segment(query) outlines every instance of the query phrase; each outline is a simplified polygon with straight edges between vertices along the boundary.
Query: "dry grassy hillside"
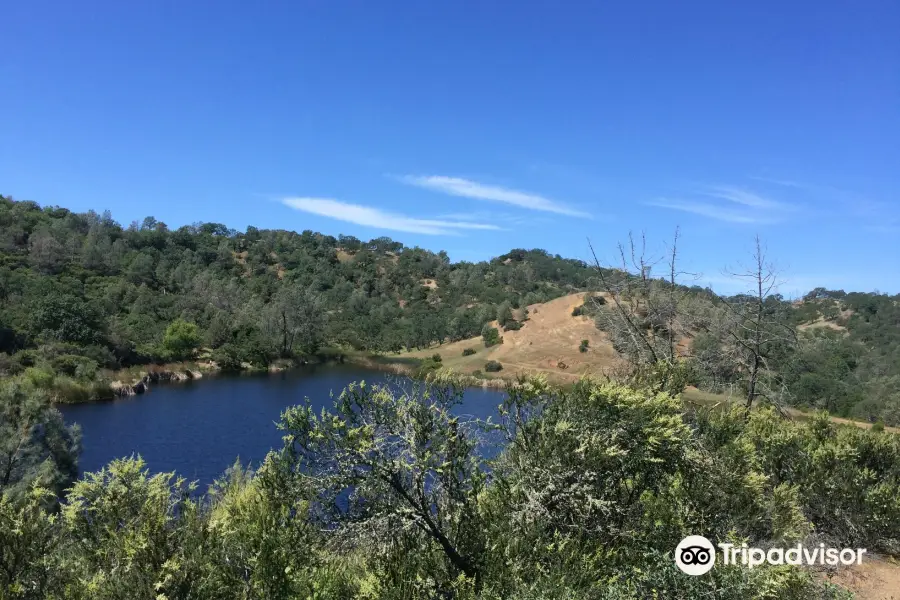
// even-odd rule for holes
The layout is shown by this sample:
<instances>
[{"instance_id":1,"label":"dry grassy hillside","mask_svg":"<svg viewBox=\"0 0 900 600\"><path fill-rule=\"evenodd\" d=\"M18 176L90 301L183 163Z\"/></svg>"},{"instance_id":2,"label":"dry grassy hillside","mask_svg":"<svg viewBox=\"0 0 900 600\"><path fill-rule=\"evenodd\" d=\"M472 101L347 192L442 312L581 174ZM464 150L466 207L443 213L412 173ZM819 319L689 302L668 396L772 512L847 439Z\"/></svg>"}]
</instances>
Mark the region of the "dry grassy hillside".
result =
<instances>
[{"instance_id":1,"label":"dry grassy hillside","mask_svg":"<svg viewBox=\"0 0 900 600\"><path fill-rule=\"evenodd\" d=\"M591 318L583 316L572 317L572 310L583 303L585 294L577 293L558 298L549 302L528 306L529 317L518 331L501 331L503 344L486 349L480 337L441 345L428 350L413 352L410 356L427 357L439 352L446 366L458 371L468 373L483 369L487 360L494 360L503 364L503 376L540 371L567 379L574 379L586 374L601 374L616 366L620 359L608 340L606 334L596 328ZM578 350L583 339L589 340L589 350L583 353ZM463 357L462 353L465 348L477 349L475 354ZM498 327L495 321L492 326Z\"/></svg>"}]
</instances>

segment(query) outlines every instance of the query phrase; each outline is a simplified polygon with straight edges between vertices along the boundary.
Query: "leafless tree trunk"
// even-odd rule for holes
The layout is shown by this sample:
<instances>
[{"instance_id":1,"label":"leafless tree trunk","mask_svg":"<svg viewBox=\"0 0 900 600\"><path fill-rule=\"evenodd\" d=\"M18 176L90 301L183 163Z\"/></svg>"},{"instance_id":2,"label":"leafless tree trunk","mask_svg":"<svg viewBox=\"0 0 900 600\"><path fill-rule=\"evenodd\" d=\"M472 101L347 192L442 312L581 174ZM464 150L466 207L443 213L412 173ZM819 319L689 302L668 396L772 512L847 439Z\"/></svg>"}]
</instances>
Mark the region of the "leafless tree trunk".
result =
<instances>
[{"instance_id":1,"label":"leafless tree trunk","mask_svg":"<svg viewBox=\"0 0 900 600\"><path fill-rule=\"evenodd\" d=\"M765 249L760 239L756 236L750 264L739 271L725 271L728 275L748 282L748 289L746 293L723 299L718 302L725 312L719 327L723 349L743 374L746 382L745 406L748 410L758 398L765 398L780 408L779 396L784 394L784 382L778 382L770 361L772 349L780 345L794 346L797 341L797 331L771 314L766 300L777 292L778 286L783 283L776 265L768 260Z\"/></svg>"},{"instance_id":2,"label":"leafless tree trunk","mask_svg":"<svg viewBox=\"0 0 900 600\"><path fill-rule=\"evenodd\" d=\"M684 358L679 350L679 343L691 336L692 318L686 304L687 296L678 282L680 278L691 274L678 269L678 245L680 233L677 228L673 240L664 257L652 257L648 255L645 235L641 235L639 243L630 233L628 246L618 245L620 264L614 269L603 267L589 242L601 289L611 305L611 309L603 310L598 306L594 306L599 327L607 332L615 348L627 357L637 370L648 366L664 366L664 373L674 374ZM653 268L664 261L666 268L665 277L652 279ZM662 387L668 385L668 376L663 376Z\"/></svg>"}]
</instances>

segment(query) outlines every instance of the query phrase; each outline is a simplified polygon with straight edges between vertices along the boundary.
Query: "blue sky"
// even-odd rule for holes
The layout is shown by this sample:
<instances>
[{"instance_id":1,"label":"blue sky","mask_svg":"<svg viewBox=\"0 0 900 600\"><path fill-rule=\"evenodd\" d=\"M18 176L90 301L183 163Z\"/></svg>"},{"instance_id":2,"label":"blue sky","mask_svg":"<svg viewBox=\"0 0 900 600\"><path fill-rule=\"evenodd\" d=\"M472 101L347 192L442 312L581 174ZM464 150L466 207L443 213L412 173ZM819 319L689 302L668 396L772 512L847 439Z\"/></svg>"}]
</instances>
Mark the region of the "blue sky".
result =
<instances>
[{"instance_id":1,"label":"blue sky","mask_svg":"<svg viewBox=\"0 0 900 600\"><path fill-rule=\"evenodd\" d=\"M864 2L475 2L298 0L282 2L4 2L0 15L4 51L0 57L0 193L80 210L109 208L123 224L151 214L173 227L197 221L349 234L365 239L386 235L410 245L447 250L455 261L489 258L515 247L540 247L569 257L588 258L587 237L607 260L630 231L643 231L656 249L680 225L684 265L719 290L734 291L735 283L721 271L742 261L758 232L789 280L781 291L790 294L817 286L900 292L900 4L889 0Z\"/></svg>"}]
</instances>

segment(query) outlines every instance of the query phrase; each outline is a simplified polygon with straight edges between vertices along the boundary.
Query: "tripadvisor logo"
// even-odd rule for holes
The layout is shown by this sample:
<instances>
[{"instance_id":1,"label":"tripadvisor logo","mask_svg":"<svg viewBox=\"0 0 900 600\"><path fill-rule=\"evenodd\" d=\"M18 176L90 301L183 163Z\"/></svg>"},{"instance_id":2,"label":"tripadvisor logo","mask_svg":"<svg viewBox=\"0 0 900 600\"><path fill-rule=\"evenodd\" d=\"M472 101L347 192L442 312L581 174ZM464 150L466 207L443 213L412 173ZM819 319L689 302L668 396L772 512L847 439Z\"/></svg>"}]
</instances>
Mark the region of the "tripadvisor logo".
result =
<instances>
[{"instance_id":1,"label":"tripadvisor logo","mask_svg":"<svg viewBox=\"0 0 900 600\"><path fill-rule=\"evenodd\" d=\"M749 547L745 544L740 546L729 543L720 543L722 565L742 565L751 569L762 564L779 565L827 565L831 566L861 564L863 556L867 550L859 548L826 548L824 544L820 544L816 547L806 547L801 544L788 548L771 548L767 550ZM716 561L716 551L714 545L706 537L692 535L683 539L675 548L674 559L679 569L689 575L703 575L712 569Z\"/></svg>"},{"instance_id":2,"label":"tripadvisor logo","mask_svg":"<svg viewBox=\"0 0 900 600\"><path fill-rule=\"evenodd\" d=\"M675 564L685 573L691 575L701 575L707 573L714 566L716 557L715 549L710 541L702 536L692 535L683 539L676 548L675 553Z\"/></svg>"}]
</instances>

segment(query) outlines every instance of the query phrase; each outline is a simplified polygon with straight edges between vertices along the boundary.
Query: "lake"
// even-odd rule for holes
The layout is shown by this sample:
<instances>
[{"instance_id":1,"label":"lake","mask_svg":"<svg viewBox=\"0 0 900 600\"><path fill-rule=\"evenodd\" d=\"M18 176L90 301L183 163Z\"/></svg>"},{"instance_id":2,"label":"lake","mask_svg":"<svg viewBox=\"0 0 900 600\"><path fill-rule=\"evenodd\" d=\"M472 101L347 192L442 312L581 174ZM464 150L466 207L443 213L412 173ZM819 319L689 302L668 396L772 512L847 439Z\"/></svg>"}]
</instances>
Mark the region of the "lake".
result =
<instances>
[{"instance_id":1,"label":"lake","mask_svg":"<svg viewBox=\"0 0 900 600\"><path fill-rule=\"evenodd\" d=\"M151 472L176 472L190 480L197 480L202 491L239 457L243 464L259 465L270 449L282 446L281 435L275 424L284 408L304 402L306 396L316 410L332 405L331 392L336 396L351 382L364 380L368 383L383 383L397 376L348 365L314 365L275 374L235 376L216 376L188 382L155 385L148 393L107 402L59 406L67 423L79 423L83 433L83 450L79 463L82 472L98 470L115 458L141 454ZM454 413L485 419L496 414L504 393L494 389L472 388L466 391L463 404L455 409Z\"/></svg>"}]
</instances>

